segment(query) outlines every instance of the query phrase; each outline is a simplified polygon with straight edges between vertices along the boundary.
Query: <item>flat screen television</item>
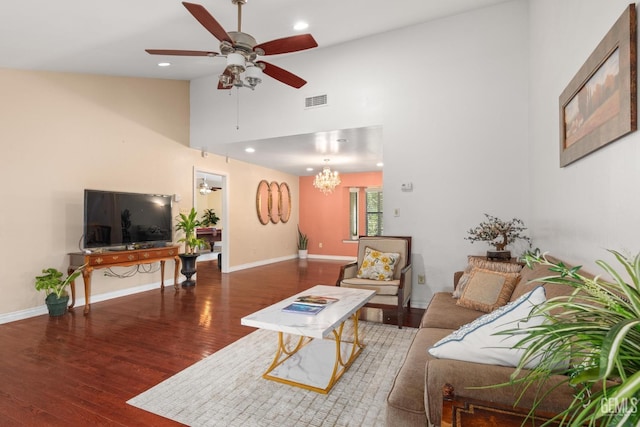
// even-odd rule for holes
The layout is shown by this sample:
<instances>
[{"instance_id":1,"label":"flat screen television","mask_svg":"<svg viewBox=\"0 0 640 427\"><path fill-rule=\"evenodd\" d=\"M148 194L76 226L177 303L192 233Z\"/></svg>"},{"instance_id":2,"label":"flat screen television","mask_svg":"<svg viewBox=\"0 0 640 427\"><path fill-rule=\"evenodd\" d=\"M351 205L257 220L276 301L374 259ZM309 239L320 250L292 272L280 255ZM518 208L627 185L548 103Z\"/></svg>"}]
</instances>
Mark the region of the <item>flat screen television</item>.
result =
<instances>
[{"instance_id":1,"label":"flat screen television","mask_svg":"<svg viewBox=\"0 0 640 427\"><path fill-rule=\"evenodd\" d=\"M142 247L163 246L167 242L172 242L172 196L168 195L147 194L107 191L85 189L84 196L84 248L103 248L127 246Z\"/></svg>"}]
</instances>

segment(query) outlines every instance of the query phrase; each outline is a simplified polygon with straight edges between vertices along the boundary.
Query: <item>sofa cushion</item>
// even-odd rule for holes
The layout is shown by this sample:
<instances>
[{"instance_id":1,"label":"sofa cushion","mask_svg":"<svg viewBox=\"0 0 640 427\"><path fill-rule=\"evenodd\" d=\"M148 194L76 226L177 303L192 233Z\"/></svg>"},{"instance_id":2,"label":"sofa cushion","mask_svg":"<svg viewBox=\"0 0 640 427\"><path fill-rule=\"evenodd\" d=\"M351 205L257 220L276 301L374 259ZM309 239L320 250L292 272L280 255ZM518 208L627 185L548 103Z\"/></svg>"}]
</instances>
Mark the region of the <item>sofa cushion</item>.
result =
<instances>
[{"instance_id":1,"label":"sofa cushion","mask_svg":"<svg viewBox=\"0 0 640 427\"><path fill-rule=\"evenodd\" d=\"M507 303L516 285L519 275L518 273L512 273L500 272L479 268L474 268L471 273L468 281L457 303L458 305L488 313Z\"/></svg>"},{"instance_id":2,"label":"sofa cushion","mask_svg":"<svg viewBox=\"0 0 640 427\"><path fill-rule=\"evenodd\" d=\"M457 300L453 298L451 292L437 292L432 298L422 318L420 328L441 328L455 330L483 315L482 312L456 305Z\"/></svg>"},{"instance_id":3,"label":"sofa cushion","mask_svg":"<svg viewBox=\"0 0 640 427\"><path fill-rule=\"evenodd\" d=\"M522 269L522 265L515 263L508 262L487 260L486 257L476 256L468 256L468 264L458 282L456 288L453 293L453 298L459 298L467 284L473 268L481 268L494 271L517 273Z\"/></svg>"},{"instance_id":4,"label":"sofa cushion","mask_svg":"<svg viewBox=\"0 0 640 427\"><path fill-rule=\"evenodd\" d=\"M416 334L405 359L395 379L387 398L387 425L426 425L426 413L424 403L425 381L425 366L428 360L434 359L424 350L453 331L445 329L422 328Z\"/></svg>"},{"instance_id":5,"label":"sofa cushion","mask_svg":"<svg viewBox=\"0 0 640 427\"><path fill-rule=\"evenodd\" d=\"M391 252L385 253L369 247L366 247L362 263L359 267L356 277L362 279L369 279L383 281L388 281L393 279L396 266L400 257L400 254Z\"/></svg>"},{"instance_id":6,"label":"sofa cushion","mask_svg":"<svg viewBox=\"0 0 640 427\"><path fill-rule=\"evenodd\" d=\"M543 285L546 293L547 299L551 299L556 297L570 294L574 288L567 285L544 282L539 282L536 280L550 276L555 276L558 274L550 271L548 266L540 264L536 264L531 268L524 266L521 272L521 278L511 297L512 301L516 299L538 286ZM594 275L580 269L580 274L593 279ZM561 262L559 260L547 255L548 260L555 263ZM568 267L572 267L569 264L565 263Z\"/></svg>"},{"instance_id":7,"label":"sofa cushion","mask_svg":"<svg viewBox=\"0 0 640 427\"><path fill-rule=\"evenodd\" d=\"M513 367L517 366L525 350L512 348L523 338L523 334L495 335L500 332L517 328L527 328L541 324L544 320L544 316L528 317L534 307L546 301L544 288L540 286L519 298L519 299L477 319L455 331L433 345L428 351L434 357ZM531 368L531 363L526 366Z\"/></svg>"},{"instance_id":8,"label":"sofa cushion","mask_svg":"<svg viewBox=\"0 0 640 427\"><path fill-rule=\"evenodd\" d=\"M349 279L344 279L339 286L350 288L372 290L376 291L376 295L385 295L396 296L398 293L398 288L400 284L400 279L396 280L384 281L368 279L351 278Z\"/></svg>"}]
</instances>

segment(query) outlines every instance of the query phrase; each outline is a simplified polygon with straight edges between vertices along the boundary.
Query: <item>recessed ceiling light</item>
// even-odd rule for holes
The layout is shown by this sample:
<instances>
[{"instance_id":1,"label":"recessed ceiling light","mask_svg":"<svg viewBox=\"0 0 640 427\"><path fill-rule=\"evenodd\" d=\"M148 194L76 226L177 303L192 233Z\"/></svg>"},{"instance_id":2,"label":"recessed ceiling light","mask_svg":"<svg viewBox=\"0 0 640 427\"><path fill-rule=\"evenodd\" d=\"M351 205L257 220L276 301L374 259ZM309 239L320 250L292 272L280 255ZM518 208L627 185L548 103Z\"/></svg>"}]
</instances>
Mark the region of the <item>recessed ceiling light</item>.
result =
<instances>
[{"instance_id":1,"label":"recessed ceiling light","mask_svg":"<svg viewBox=\"0 0 640 427\"><path fill-rule=\"evenodd\" d=\"M250 147L249 147L245 149L245 152L250 153L254 153L255 151L255 149Z\"/></svg>"},{"instance_id":2,"label":"recessed ceiling light","mask_svg":"<svg viewBox=\"0 0 640 427\"><path fill-rule=\"evenodd\" d=\"M310 172L314 170L312 167L308 167L307 166L306 171Z\"/></svg>"},{"instance_id":3,"label":"recessed ceiling light","mask_svg":"<svg viewBox=\"0 0 640 427\"><path fill-rule=\"evenodd\" d=\"M337 142L344 143L342 142L346 142L349 141L345 138L341 138L337 139Z\"/></svg>"},{"instance_id":4,"label":"recessed ceiling light","mask_svg":"<svg viewBox=\"0 0 640 427\"><path fill-rule=\"evenodd\" d=\"M161 67L167 67L171 65L171 63L169 62L162 62L158 63L158 66Z\"/></svg>"},{"instance_id":5,"label":"recessed ceiling light","mask_svg":"<svg viewBox=\"0 0 640 427\"><path fill-rule=\"evenodd\" d=\"M383 163L381 162L380 162L375 165L378 167L383 167Z\"/></svg>"},{"instance_id":6,"label":"recessed ceiling light","mask_svg":"<svg viewBox=\"0 0 640 427\"><path fill-rule=\"evenodd\" d=\"M299 31L307 29L309 26L310 25L306 22L302 21L298 21L294 26L294 30Z\"/></svg>"}]
</instances>

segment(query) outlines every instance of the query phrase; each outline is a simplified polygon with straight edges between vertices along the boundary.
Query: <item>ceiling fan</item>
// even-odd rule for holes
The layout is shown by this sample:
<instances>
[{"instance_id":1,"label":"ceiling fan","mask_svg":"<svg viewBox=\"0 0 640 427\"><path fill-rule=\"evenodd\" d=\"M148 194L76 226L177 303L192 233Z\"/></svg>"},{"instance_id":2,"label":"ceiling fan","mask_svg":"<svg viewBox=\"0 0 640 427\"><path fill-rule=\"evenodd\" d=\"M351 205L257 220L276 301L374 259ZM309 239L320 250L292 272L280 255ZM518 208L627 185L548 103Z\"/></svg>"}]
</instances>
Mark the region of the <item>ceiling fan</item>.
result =
<instances>
[{"instance_id":1,"label":"ceiling fan","mask_svg":"<svg viewBox=\"0 0 640 427\"><path fill-rule=\"evenodd\" d=\"M198 185L198 190L200 194L205 195L222 189L222 187L211 186L207 183L206 178L203 178L203 182Z\"/></svg>"},{"instance_id":2,"label":"ceiling fan","mask_svg":"<svg viewBox=\"0 0 640 427\"><path fill-rule=\"evenodd\" d=\"M284 54L314 48L319 46L311 34L305 34L281 38L258 44L254 37L241 31L242 7L248 0L231 0L238 8L238 30L227 32L202 5L182 1L183 6L220 42L220 53L209 51L179 50L145 49L149 54L158 55L201 56L215 57L219 55L227 57L227 66L224 71L219 77L218 89L229 89L233 87L248 87L253 90L261 81L262 73L295 88L299 88L306 84L305 80L286 70L261 60L257 60L258 56ZM244 81L241 76L243 72L246 76Z\"/></svg>"}]
</instances>

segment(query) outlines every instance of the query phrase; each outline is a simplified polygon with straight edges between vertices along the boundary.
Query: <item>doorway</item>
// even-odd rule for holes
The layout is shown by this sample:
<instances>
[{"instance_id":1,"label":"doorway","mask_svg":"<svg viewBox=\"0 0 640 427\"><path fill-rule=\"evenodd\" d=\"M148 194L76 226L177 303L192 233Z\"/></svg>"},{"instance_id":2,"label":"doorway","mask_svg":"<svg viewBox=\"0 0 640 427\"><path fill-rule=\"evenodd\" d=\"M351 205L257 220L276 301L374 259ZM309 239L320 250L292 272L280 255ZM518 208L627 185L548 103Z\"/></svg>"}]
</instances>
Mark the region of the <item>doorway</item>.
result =
<instances>
[{"instance_id":1,"label":"doorway","mask_svg":"<svg viewBox=\"0 0 640 427\"><path fill-rule=\"evenodd\" d=\"M214 246L215 250L211 252L204 252L198 259L198 261L216 260L221 260L220 268L223 273L229 272L229 263L228 256L229 252L228 213L228 206L227 175L219 172L201 169L194 168L193 173L193 206L198 212L198 217L201 219L205 209L212 209L220 220L214 225L210 225L215 228L221 239L214 242ZM210 191L203 191L206 187Z\"/></svg>"}]
</instances>

